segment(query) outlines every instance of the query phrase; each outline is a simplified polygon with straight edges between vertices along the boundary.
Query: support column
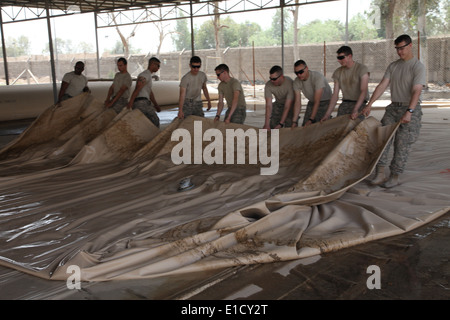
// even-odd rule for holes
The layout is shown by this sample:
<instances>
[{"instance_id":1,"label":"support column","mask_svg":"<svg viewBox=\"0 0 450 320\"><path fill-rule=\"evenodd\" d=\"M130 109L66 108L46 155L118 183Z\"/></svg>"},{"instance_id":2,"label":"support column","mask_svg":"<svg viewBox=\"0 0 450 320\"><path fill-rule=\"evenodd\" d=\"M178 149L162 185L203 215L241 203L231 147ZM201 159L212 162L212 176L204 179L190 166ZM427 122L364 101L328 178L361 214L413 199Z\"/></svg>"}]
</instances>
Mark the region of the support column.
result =
<instances>
[{"instance_id":1,"label":"support column","mask_svg":"<svg viewBox=\"0 0 450 320\"><path fill-rule=\"evenodd\" d=\"M50 13L48 0L45 1L46 9L46 15L48 34L49 42L50 60L52 77L53 85L53 89L54 103L56 104L58 100L58 95L57 91L56 78L55 61L54 57L53 42L51 28L50 17Z\"/></svg>"},{"instance_id":2,"label":"support column","mask_svg":"<svg viewBox=\"0 0 450 320\"><path fill-rule=\"evenodd\" d=\"M193 56L195 55L194 40L194 30L193 15L192 4L192 0L190 0L190 15L191 33L191 56Z\"/></svg>"},{"instance_id":3,"label":"support column","mask_svg":"<svg viewBox=\"0 0 450 320\"><path fill-rule=\"evenodd\" d=\"M97 78L100 79L100 71L99 52L98 35L98 31L97 16L97 12L94 12L95 31L96 47L97 68ZM128 57L127 58L128 60Z\"/></svg>"},{"instance_id":4,"label":"support column","mask_svg":"<svg viewBox=\"0 0 450 320\"><path fill-rule=\"evenodd\" d=\"M281 14L281 59L282 57L281 65L282 63L281 67L283 68L284 71L284 8L285 4L284 0L280 0Z\"/></svg>"},{"instance_id":5,"label":"support column","mask_svg":"<svg viewBox=\"0 0 450 320\"><path fill-rule=\"evenodd\" d=\"M348 45L348 40L349 36L348 29L348 17L349 5L348 0L346 0L346 14L345 31L345 45Z\"/></svg>"},{"instance_id":6,"label":"support column","mask_svg":"<svg viewBox=\"0 0 450 320\"><path fill-rule=\"evenodd\" d=\"M9 85L9 77L7 60L6 49L4 33L3 26L2 14L1 7L0 8L0 27L1 37L2 49L4 64L4 68L6 83L6 85Z\"/></svg>"}]
</instances>

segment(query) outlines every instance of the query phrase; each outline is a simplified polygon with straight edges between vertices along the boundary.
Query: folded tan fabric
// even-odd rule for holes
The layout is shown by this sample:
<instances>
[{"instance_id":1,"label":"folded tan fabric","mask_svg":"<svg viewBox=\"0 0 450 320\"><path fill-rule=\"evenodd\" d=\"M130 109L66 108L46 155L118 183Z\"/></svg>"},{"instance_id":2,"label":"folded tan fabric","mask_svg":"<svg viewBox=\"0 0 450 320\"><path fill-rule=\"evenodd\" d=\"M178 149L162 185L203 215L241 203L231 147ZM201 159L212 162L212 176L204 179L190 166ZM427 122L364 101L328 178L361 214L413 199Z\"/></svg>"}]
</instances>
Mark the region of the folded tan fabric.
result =
<instances>
[{"instance_id":1,"label":"folded tan fabric","mask_svg":"<svg viewBox=\"0 0 450 320\"><path fill-rule=\"evenodd\" d=\"M371 186L364 181L372 172L387 142L395 132L397 126L384 127L373 117L360 122L341 117L307 127L267 132L250 126L224 123L192 116L184 120L175 120L163 130L159 130L139 111L124 111L116 116L103 109L100 103L87 94L67 101L59 108L49 108L20 136L0 151L0 188L2 196L0 212L0 264L47 279L66 280L71 274L69 266L78 266L81 271L81 280L92 281L146 278L249 264L298 259L409 231L447 212L450 207L450 189L448 181L448 142L440 145L447 150L430 165L424 168L421 163L430 156L415 151L411 163L416 172L406 172L406 181L396 188L389 190ZM446 139L434 126L429 132L433 139ZM238 134L233 150L226 140L232 134ZM188 189L180 188L180 182L187 179L190 184ZM270 166L277 171L272 174L262 174ZM253 148L256 142L257 157Z\"/></svg>"}]
</instances>

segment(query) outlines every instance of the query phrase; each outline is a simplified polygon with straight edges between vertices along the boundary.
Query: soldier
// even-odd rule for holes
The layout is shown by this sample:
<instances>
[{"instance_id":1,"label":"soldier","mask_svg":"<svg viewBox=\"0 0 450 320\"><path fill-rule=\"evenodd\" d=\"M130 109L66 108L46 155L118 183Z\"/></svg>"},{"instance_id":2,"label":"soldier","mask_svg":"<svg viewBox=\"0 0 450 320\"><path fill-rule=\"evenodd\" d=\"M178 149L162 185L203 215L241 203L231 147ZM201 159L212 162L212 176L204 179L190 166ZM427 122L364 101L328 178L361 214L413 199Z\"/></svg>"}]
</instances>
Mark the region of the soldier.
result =
<instances>
[{"instance_id":1,"label":"soldier","mask_svg":"<svg viewBox=\"0 0 450 320\"><path fill-rule=\"evenodd\" d=\"M113 108L116 113L120 113L123 108L127 105L130 94L130 89L132 85L132 80L131 76L127 70L127 60L123 57L118 59L117 63L117 67L119 71L115 75L113 82L108 91L106 99L104 103L105 108Z\"/></svg>"},{"instance_id":2,"label":"soldier","mask_svg":"<svg viewBox=\"0 0 450 320\"><path fill-rule=\"evenodd\" d=\"M206 74L200 70L201 66L201 58L197 56L191 57L189 65L191 70L182 77L180 83L180 92L179 107L178 118L182 119L190 115L195 115L204 117L203 107L203 103L201 95L201 91L202 89L208 104L207 111L211 110L211 102L206 84L207 80Z\"/></svg>"},{"instance_id":3,"label":"soldier","mask_svg":"<svg viewBox=\"0 0 450 320\"><path fill-rule=\"evenodd\" d=\"M270 75L269 80L265 85L264 91L266 111L265 118L264 129L276 129L284 127L292 127L293 110L292 105L294 96L293 87L293 80L289 77L283 75L283 69L279 66L274 66L269 71ZM275 102L271 101L275 96Z\"/></svg>"},{"instance_id":4,"label":"soldier","mask_svg":"<svg viewBox=\"0 0 450 320\"><path fill-rule=\"evenodd\" d=\"M400 58L389 65L385 73L383 78L374 91L367 106L363 110L363 114L367 117L370 113L372 104L380 97L390 84L391 102L386 108L385 113L381 121L382 125L388 125L396 123L400 121L401 123L395 134L394 141L394 153L393 158L390 164L390 177L386 179L385 172L385 168L388 162L388 154L392 141L389 142L377 165L376 172L376 177L372 180L372 184L381 186L385 188L389 188L399 184L399 175L404 171L412 144L417 140L420 131L422 114L421 107L421 93L423 88L426 83L426 71L425 67L418 59L414 57L412 47L412 40L409 35L400 35L394 42L397 53Z\"/></svg>"},{"instance_id":5,"label":"soldier","mask_svg":"<svg viewBox=\"0 0 450 320\"><path fill-rule=\"evenodd\" d=\"M332 93L331 88L323 75L316 71L309 70L306 62L302 60L298 60L294 65L294 71L297 76L293 83L294 95L294 117L292 126L296 126L296 121L301 111L301 92L309 100L305 111L305 115L302 126L307 126L323 119L328 108Z\"/></svg>"},{"instance_id":6,"label":"soldier","mask_svg":"<svg viewBox=\"0 0 450 320\"><path fill-rule=\"evenodd\" d=\"M220 64L214 69L219 80L221 81L218 87L219 98L217 108L217 113L215 117L215 121L219 121L221 112L222 112L224 105L224 97L228 107L226 112L224 122L227 123L236 123L243 124L246 117L246 103L242 86L238 80L230 76L228 66L225 64Z\"/></svg>"},{"instance_id":7,"label":"soldier","mask_svg":"<svg viewBox=\"0 0 450 320\"><path fill-rule=\"evenodd\" d=\"M368 85L369 79L369 75L368 68L364 65L353 60L353 53L351 48L347 46L342 46L337 51L337 58L341 66L335 70L332 76L334 80L334 89L327 112L321 121L329 119L336 105L339 95L339 91L342 90L342 102L339 106L337 116L348 114L351 119L355 119L359 116L362 120L365 116L359 115L369 99Z\"/></svg>"},{"instance_id":8,"label":"soldier","mask_svg":"<svg viewBox=\"0 0 450 320\"><path fill-rule=\"evenodd\" d=\"M158 71L160 67L160 60L155 57L151 57L149 61L147 70L141 72L138 76L135 89L128 103L127 108L132 109L139 109L153 124L159 128L160 124L159 118L155 111L160 112L161 110L154 96L152 89L152 74Z\"/></svg>"},{"instance_id":9,"label":"soldier","mask_svg":"<svg viewBox=\"0 0 450 320\"><path fill-rule=\"evenodd\" d=\"M58 97L58 103L65 100L69 99L84 92L89 92L88 83L88 79L81 73L84 71L85 65L82 61L77 61L74 67L74 71L66 73L63 77Z\"/></svg>"}]
</instances>

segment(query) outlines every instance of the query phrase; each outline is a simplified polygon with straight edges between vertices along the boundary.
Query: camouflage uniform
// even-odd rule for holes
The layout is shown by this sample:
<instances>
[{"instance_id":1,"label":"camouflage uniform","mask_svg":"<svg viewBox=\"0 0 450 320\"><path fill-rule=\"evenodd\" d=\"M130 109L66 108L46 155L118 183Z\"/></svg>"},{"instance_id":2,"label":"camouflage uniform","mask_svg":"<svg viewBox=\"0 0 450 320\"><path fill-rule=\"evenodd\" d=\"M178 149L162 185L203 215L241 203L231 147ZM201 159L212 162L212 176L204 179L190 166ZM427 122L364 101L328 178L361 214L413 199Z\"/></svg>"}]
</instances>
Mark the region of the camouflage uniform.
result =
<instances>
[{"instance_id":1,"label":"camouflage uniform","mask_svg":"<svg viewBox=\"0 0 450 320\"><path fill-rule=\"evenodd\" d=\"M417 58L413 58L406 61L400 59L391 63L385 73L384 78L390 78L391 99L392 103L386 107L385 113L381 121L382 125L386 125L399 122L403 115L407 112L411 98L411 88L415 85L426 85L426 68ZM420 96L414 111L411 115L411 121L408 123L401 124L397 130L393 139L394 147L393 158L390 165L391 175L398 175L404 172L412 144L416 141L420 133L422 113L421 106L421 98ZM388 152L392 143L391 141L387 146L378 163L378 167L386 167L388 160Z\"/></svg>"},{"instance_id":2,"label":"camouflage uniform","mask_svg":"<svg viewBox=\"0 0 450 320\"><path fill-rule=\"evenodd\" d=\"M117 114L121 112L123 108L127 106L130 95L130 89L132 85L132 79L131 75L127 72L121 73L122 72L117 72L114 77L112 88L113 88L113 100L125 85L127 88L122 94L119 98L111 107Z\"/></svg>"},{"instance_id":3,"label":"camouflage uniform","mask_svg":"<svg viewBox=\"0 0 450 320\"><path fill-rule=\"evenodd\" d=\"M194 115L202 117L204 117L203 105L203 101L197 101L193 99L185 99L183 106L183 112L185 117L189 116L190 115Z\"/></svg>"},{"instance_id":4,"label":"camouflage uniform","mask_svg":"<svg viewBox=\"0 0 450 320\"><path fill-rule=\"evenodd\" d=\"M281 121L282 116L285 108L288 101L292 104L294 99L293 82L292 78L283 75L283 82L278 82L277 86L272 80L266 82L264 89L264 97L266 100L266 104L269 99L272 103L272 108L270 116L270 128L275 128ZM287 116L284 123L285 127L292 127L292 121L294 108L291 106ZM281 73L278 78L282 76ZM273 97L275 98L273 101Z\"/></svg>"},{"instance_id":5,"label":"camouflage uniform","mask_svg":"<svg viewBox=\"0 0 450 320\"><path fill-rule=\"evenodd\" d=\"M123 97L121 97L109 108L112 108L118 115L122 110L128 103L128 99Z\"/></svg>"},{"instance_id":6,"label":"camouflage uniform","mask_svg":"<svg viewBox=\"0 0 450 320\"><path fill-rule=\"evenodd\" d=\"M323 118L327 111L332 94L332 90L325 77L321 73L314 71L309 71L309 77L305 80L301 80L297 77L294 81L293 86L293 91L302 93L308 101L305 112L305 114L302 125L304 126L308 121L311 117L312 110L314 103L315 94L319 89L323 89L323 90L315 119L314 119L317 123Z\"/></svg>"},{"instance_id":7,"label":"camouflage uniform","mask_svg":"<svg viewBox=\"0 0 450 320\"><path fill-rule=\"evenodd\" d=\"M316 115L315 119L313 119L317 122L319 122L323 117L326 113L329 105L329 100L322 100L324 101L320 101ZM302 125L304 126L311 116L312 110L314 103L313 101L309 101L306 107L305 114Z\"/></svg>"},{"instance_id":8,"label":"camouflage uniform","mask_svg":"<svg viewBox=\"0 0 450 320\"><path fill-rule=\"evenodd\" d=\"M272 111L270 121L270 126L271 128L275 128L280 122L284 111L284 103L280 103L276 101L274 101L272 105ZM292 125L293 112L293 108L291 107L285 120L284 126L287 127L291 127Z\"/></svg>"},{"instance_id":9,"label":"camouflage uniform","mask_svg":"<svg viewBox=\"0 0 450 320\"><path fill-rule=\"evenodd\" d=\"M384 152L379 160L378 165L383 167L387 165L388 161L388 153L393 141L394 143L394 154L390 166L391 174L400 174L404 171L412 144L416 141L419 136L421 125L422 112L420 104L417 104L414 111L411 116L411 121L408 123L402 123L397 130L395 136L387 145ZM381 121L383 126L398 123L409 107L409 105L405 103L392 103L386 107L386 111Z\"/></svg>"},{"instance_id":10,"label":"camouflage uniform","mask_svg":"<svg viewBox=\"0 0 450 320\"><path fill-rule=\"evenodd\" d=\"M338 109L337 116L345 115L349 114L348 115L352 114L356 103L356 101L344 100L343 100ZM359 112L363 111L362 110L366 105L366 101L364 101L360 107L358 111ZM365 117L362 114L358 116L359 119L364 120Z\"/></svg>"},{"instance_id":11,"label":"camouflage uniform","mask_svg":"<svg viewBox=\"0 0 450 320\"><path fill-rule=\"evenodd\" d=\"M244 124L245 118L246 120L246 108L244 107L237 107L230 119L230 121L231 123ZM226 109L225 118L227 118L229 114L230 110L230 108Z\"/></svg>"},{"instance_id":12,"label":"camouflage uniform","mask_svg":"<svg viewBox=\"0 0 450 320\"><path fill-rule=\"evenodd\" d=\"M159 128L160 124L160 120L157 114L155 109L149 100L147 99L136 98L133 104L133 109L139 109L155 126Z\"/></svg>"},{"instance_id":13,"label":"camouflage uniform","mask_svg":"<svg viewBox=\"0 0 450 320\"><path fill-rule=\"evenodd\" d=\"M227 103L228 107L225 114L225 119L227 118L230 112L231 106L233 101L234 91L240 91L236 108L230 120L231 123L243 124L245 120L246 116L246 103L244 95L244 92L240 83L237 79L232 78L227 82L222 81L219 85L218 88L219 95L223 95Z\"/></svg>"},{"instance_id":14,"label":"camouflage uniform","mask_svg":"<svg viewBox=\"0 0 450 320\"><path fill-rule=\"evenodd\" d=\"M201 91L206 84L207 80L207 77L205 73L200 70L197 74L193 75L190 71L184 75L180 81L180 88L185 88L185 99L183 103L182 110L185 117L190 115L194 115L204 117L203 104L202 100Z\"/></svg>"},{"instance_id":15,"label":"camouflage uniform","mask_svg":"<svg viewBox=\"0 0 450 320\"><path fill-rule=\"evenodd\" d=\"M341 66L335 70L332 76L333 81L338 84L342 93L342 102L339 106L337 116L346 115L352 114L356 103L359 98L361 94L361 87L362 77L369 74L368 67L356 61L355 60L352 67ZM369 92L367 91L364 98L365 100L359 108L358 112L361 112L364 107L369 99ZM361 115L357 117L362 120L365 118Z\"/></svg>"},{"instance_id":16,"label":"camouflage uniform","mask_svg":"<svg viewBox=\"0 0 450 320\"><path fill-rule=\"evenodd\" d=\"M138 81L144 81L144 85L141 89L136 97L133 102L133 109L139 109L155 126L159 128L160 124L159 118L154 107L149 99L151 95L152 87L152 76L151 71L148 69L138 74Z\"/></svg>"}]
</instances>

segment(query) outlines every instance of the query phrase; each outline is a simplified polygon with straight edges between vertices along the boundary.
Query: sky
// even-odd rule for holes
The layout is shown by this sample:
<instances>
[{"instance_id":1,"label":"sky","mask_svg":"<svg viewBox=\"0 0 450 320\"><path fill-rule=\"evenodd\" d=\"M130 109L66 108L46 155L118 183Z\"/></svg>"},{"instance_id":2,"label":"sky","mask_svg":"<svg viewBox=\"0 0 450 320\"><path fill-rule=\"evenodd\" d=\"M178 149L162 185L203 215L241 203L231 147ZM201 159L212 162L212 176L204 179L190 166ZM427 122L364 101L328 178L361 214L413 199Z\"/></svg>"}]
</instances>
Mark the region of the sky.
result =
<instances>
[{"instance_id":1,"label":"sky","mask_svg":"<svg viewBox=\"0 0 450 320\"><path fill-rule=\"evenodd\" d=\"M348 12L349 16L349 20L355 15L369 9L371 1L368 0L340 0L323 3L308 4L300 7L299 22L303 25L317 19L325 20L332 19L338 19L345 23L346 13L346 3L348 1L349 7ZM83 41L90 44L95 51L95 23L93 14L76 14L70 16L51 19L51 23L53 27L53 38L70 39L74 46ZM4 24L5 39L9 37L17 38L21 35L25 35L31 40L32 54L41 54L48 42L47 22L46 19L32 21ZM141 24L136 31L136 33L131 42L133 47L141 49L142 53L156 53L156 48L155 41L151 41L151 35L157 35L157 30L150 24ZM272 16L275 10L261 10L263 11L235 14L230 16L238 23L246 21L255 22L261 25L263 29L270 27ZM107 49L111 49L119 38L115 28L98 28L99 53ZM172 51L172 41L169 35L163 42L162 51ZM132 27L120 27L125 37L129 34ZM194 18L194 25L197 26L204 22L206 18Z\"/></svg>"}]
</instances>

